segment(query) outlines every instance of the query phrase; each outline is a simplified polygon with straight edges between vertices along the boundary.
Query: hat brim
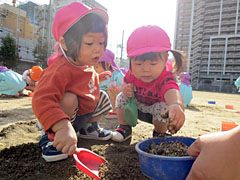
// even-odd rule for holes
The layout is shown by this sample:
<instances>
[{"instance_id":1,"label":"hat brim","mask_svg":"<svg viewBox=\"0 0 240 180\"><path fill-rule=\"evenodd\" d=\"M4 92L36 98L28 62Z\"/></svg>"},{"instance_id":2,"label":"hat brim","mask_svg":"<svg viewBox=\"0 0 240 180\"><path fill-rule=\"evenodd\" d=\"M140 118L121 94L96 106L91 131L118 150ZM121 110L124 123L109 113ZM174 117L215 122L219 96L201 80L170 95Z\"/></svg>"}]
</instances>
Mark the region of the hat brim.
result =
<instances>
[{"instance_id":1,"label":"hat brim","mask_svg":"<svg viewBox=\"0 0 240 180\"><path fill-rule=\"evenodd\" d=\"M169 51L172 49L170 48L166 48L160 47L162 48L156 47L143 47L145 48L138 49L131 52L129 52L127 56L130 57L142 55L146 53L153 52L160 52Z\"/></svg>"}]
</instances>

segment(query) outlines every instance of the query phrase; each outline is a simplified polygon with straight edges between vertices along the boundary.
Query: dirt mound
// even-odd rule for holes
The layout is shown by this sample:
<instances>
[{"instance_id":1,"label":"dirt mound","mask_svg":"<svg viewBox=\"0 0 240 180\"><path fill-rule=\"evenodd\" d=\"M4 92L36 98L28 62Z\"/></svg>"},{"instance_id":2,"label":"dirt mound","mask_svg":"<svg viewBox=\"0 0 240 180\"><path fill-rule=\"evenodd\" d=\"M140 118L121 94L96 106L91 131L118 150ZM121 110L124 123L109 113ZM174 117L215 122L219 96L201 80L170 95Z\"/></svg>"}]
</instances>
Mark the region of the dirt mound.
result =
<instances>
[{"instance_id":1,"label":"dirt mound","mask_svg":"<svg viewBox=\"0 0 240 180\"><path fill-rule=\"evenodd\" d=\"M86 180L91 178L87 176L77 169L73 156L63 161L52 163L47 163L41 156L41 151L37 144L41 137L41 133L35 127L36 118L32 111L31 102L31 98L27 97L19 98L0 98L0 179L9 180L21 179L42 180L63 180L71 179L69 180L79 179ZM193 91L193 100L189 107L185 110L186 119L185 123L181 130L175 135L179 136L194 137L212 132L216 132L220 131L220 127L221 121L233 121L240 124L239 115L236 111L240 109L239 94L228 94ZM137 126L133 128L132 138L128 142L120 143L113 143L113 141L108 141L104 142L80 139L78 142L78 147L90 149L107 160L107 164L103 166L103 170L102 179L141 180L147 179L140 170L137 154L134 148L136 143L152 137L153 126L139 120ZM114 130L118 124L116 119L104 119L99 123L103 128ZM234 109L225 109L226 104L234 105ZM209 99L216 101L216 104L208 104Z\"/></svg>"},{"instance_id":2,"label":"dirt mound","mask_svg":"<svg viewBox=\"0 0 240 180\"><path fill-rule=\"evenodd\" d=\"M41 156L41 151L37 143L29 143L17 146L13 146L5 149L0 152L0 177L4 177L4 179L19 179L30 180L34 179L43 180L50 179L67 180L65 179L74 180L82 180L93 179L88 176L77 169L73 157L70 157L66 160L51 163L47 163ZM92 147L92 151L100 155L104 155L107 162L101 169L101 179L108 180L118 180L123 179L128 180L139 179L143 180L148 179L141 172L139 165L138 157L137 153L134 148L134 145L126 146L122 145L110 144L104 145L96 145Z\"/></svg>"}]
</instances>

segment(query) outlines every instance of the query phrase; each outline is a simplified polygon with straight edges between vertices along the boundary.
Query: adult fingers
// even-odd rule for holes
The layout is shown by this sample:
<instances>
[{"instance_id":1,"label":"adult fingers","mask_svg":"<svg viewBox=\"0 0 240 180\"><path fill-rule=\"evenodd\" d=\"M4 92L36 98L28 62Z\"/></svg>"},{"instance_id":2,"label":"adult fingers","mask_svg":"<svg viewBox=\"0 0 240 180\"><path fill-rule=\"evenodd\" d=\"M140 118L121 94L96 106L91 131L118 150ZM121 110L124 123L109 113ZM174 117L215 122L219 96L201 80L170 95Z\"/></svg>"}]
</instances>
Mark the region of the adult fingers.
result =
<instances>
[{"instance_id":1,"label":"adult fingers","mask_svg":"<svg viewBox=\"0 0 240 180\"><path fill-rule=\"evenodd\" d=\"M199 168L199 164L198 159L196 159L192 166L192 167L186 179L187 180L205 180L206 178L202 172Z\"/></svg>"},{"instance_id":2,"label":"adult fingers","mask_svg":"<svg viewBox=\"0 0 240 180\"><path fill-rule=\"evenodd\" d=\"M200 153L201 148L200 144L201 146L200 142L200 138L198 137L189 147L187 151L187 153L191 156L195 156L195 157L199 155Z\"/></svg>"},{"instance_id":3,"label":"adult fingers","mask_svg":"<svg viewBox=\"0 0 240 180\"><path fill-rule=\"evenodd\" d=\"M205 179L203 174L202 174L200 169L198 168L200 168L199 159L197 156L199 156L201 149L201 140L199 136L189 147L187 151L188 155L192 156L197 157L194 163L193 164L191 169L186 179L187 180L192 180L194 179L203 180Z\"/></svg>"}]
</instances>

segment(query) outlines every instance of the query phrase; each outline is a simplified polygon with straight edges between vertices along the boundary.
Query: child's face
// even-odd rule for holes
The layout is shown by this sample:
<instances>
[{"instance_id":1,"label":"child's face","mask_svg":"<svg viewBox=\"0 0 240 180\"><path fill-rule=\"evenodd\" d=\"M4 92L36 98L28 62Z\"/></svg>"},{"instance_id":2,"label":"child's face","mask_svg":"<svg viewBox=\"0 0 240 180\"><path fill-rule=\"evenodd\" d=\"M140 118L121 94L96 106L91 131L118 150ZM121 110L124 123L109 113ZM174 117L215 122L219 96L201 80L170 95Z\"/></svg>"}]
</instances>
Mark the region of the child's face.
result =
<instances>
[{"instance_id":1,"label":"child's face","mask_svg":"<svg viewBox=\"0 0 240 180\"><path fill-rule=\"evenodd\" d=\"M100 74L101 73L105 71L105 69L103 68L101 63L99 63L95 65L94 68L96 72Z\"/></svg>"},{"instance_id":2,"label":"child's face","mask_svg":"<svg viewBox=\"0 0 240 180\"><path fill-rule=\"evenodd\" d=\"M26 82L30 85L28 86L35 86L35 81L34 81L31 79Z\"/></svg>"},{"instance_id":3,"label":"child's face","mask_svg":"<svg viewBox=\"0 0 240 180\"><path fill-rule=\"evenodd\" d=\"M148 60L148 59L144 61L140 60L135 60L135 58L132 58L131 63L131 70L135 77L143 81L144 82L148 83L153 81L157 79L160 75L164 69L167 61L160 59L160 57L155 60Z\"/></svg>"},{"instance_id":4,"label":"child's face","mask_svg":"<svg viewBox=\"0 0 240 180\"><path fill-rule=\"evenodd\" d=\"M99 63L98 62L102 56L105 50L104 44L105 40L104 34L102 33L94 33L90 32L84 35L83 34L82 41L80 51L78 57L78 58L75 63L75 64L83 66L84 65L89 65L94 66Z\"/></svg>"}]
</instances>

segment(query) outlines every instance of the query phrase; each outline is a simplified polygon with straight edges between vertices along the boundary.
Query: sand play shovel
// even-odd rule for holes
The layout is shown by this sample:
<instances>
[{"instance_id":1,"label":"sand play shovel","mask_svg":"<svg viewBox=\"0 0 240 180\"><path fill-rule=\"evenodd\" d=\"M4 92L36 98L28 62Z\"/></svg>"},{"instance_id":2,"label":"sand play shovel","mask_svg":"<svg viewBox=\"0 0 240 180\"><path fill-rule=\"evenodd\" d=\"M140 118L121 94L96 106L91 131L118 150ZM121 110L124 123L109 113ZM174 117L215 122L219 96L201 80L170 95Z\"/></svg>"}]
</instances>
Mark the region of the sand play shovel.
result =
<instances>
[{"instance_id":1,"label":"sand play shovel","mask_svg":"<svg viewBox=\"0 0 240 180\"><path fill-rule=\"evenodd\" d=\"M100 180L99 175L99 166L104 163L105 163L105 160L101 157L93 152L87 149L83 148L77 148L73 155L73 157L75 160L77 166L79 170L80 170L86 174L97 180ZM48 137L52 142L54 139L54 134L50 133L49 132Z\"/></svg>"},{"instance_id":2,"label":"sand play shovel","mask_svg":"<svg viewBox=\"0 0 240 180\"><path fill-rule=\"evenodd\" d=\"M129 100L126 105L124 111L124 119L128 124L128 125L132 126L136 126L137 122L138 114L138 112L136 104L134 102L134 85L133 87L133 95L130 99L129 97Z\"/></svg>"}]
</instances>

